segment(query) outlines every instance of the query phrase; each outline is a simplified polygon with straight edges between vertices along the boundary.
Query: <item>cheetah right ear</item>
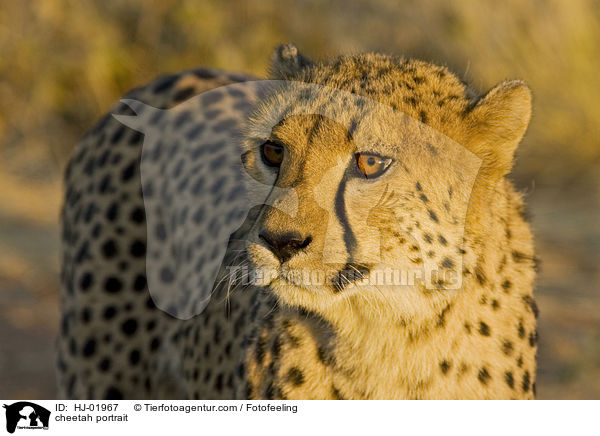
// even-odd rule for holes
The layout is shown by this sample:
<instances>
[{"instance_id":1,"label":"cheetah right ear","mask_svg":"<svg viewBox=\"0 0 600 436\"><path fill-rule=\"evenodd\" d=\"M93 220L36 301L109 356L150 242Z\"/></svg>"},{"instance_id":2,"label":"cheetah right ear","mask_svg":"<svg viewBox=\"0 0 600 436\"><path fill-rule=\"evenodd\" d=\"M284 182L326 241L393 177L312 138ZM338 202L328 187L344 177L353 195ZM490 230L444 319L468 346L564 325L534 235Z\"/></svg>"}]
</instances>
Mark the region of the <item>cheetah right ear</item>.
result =
<instances>
[{"instance_id":1,"label":"cheetah right ear","mask_svg":"<svg viewBox=\"0 0 600 436\"><path fill-rule=\"evenodd\" d=\"M279 79L288 79L298 75L298 73L314 64L314 62L302 55L293 43L277 46L271 56L271 61L269 71L270 78Z\"/></svg>"},{"instance_id":2,"label":"cheetah right ear","mask_svg":"<svg viewBox=\"0 0 600 436\"><path fill-rule=\"evenodd\" d=\"M483 164L490 174L502 176L509 172L512 166L514 154L528 126L531 115L531 91L525 83L519 80L514 80L501 83L492 89L477 102L469 114L471 122L471 129L470 142L474 152L483 160Z\"/></svg>"}]
</instances>

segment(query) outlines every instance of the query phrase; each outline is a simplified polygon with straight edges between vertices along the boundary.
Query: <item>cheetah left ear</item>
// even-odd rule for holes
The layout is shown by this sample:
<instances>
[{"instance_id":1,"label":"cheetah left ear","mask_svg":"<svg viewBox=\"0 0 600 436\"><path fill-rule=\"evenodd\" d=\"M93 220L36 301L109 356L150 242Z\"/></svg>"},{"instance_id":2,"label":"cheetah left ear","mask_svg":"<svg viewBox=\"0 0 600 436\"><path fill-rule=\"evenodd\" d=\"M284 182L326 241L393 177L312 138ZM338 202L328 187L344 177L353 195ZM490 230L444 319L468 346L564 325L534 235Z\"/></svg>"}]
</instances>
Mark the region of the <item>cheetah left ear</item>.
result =
<instances>
[{"instance_id":1,"label":"cheetah left ear","mask_svg":"<svg viewBox=\"0 0 600 436\"><path fill-rule=\"evenodd\" d=\"M288 79L297 75L306 68L314 64L311 60L302 55L293 43L277 46L271 56L271 61L269 71L271 77L275 79Z\"/></svg>"},{"instance_id":2,"label":"cheetah left ear","mask_svg":"<svg viewBox=\"0 0 600 436\"><path fill-rule=\"evenodd\" d=\"M531 102L532 98L530 89L524 82L517 80L502 82L487 93L478 101L470 112L470 129L469 142L473 148L473 152L483 160L483 167L487 169L490 176L500 177L506 175L512 167L514 153L524 135L529 123L531 115Z\"/></svg>"}]
</instances>

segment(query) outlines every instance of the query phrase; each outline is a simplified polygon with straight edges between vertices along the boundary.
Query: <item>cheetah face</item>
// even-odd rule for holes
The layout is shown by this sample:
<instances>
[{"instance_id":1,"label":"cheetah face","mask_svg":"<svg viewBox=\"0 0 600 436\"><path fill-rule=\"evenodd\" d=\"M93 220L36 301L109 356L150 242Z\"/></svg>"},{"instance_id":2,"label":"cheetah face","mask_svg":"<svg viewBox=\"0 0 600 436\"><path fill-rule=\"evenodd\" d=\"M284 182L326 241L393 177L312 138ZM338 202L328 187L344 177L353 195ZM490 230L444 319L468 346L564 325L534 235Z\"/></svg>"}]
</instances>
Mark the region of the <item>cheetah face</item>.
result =
<instances>
[{"instance_id":1,"label":"cheetah face","mask_svg":"<svg viewBox=\"0 0 600 436\"><path fill-rule=\"evenodd\" d=\"M311 64L290 45L275 53L272 70L276 78L285 79L258 107L246 132L243 160L247 173L260 185L251 189L256 201L264 204L247 240L247 251L258 283L269 287L284 303L324 313L355 307L375 316L390 309L403 321L436 311L456 295L461 286L463 262L469 251L463 246L465 231L482 238L485 230L478 227L478 215L484 212L487 193L510 169L513 153L527 126L530 110L530 91L520 82L504 82L482 97L474 95L460 80L443 68L420 62L406 61L378 55L341 58L330 64Z\"/></svg>"},{"instance_id":2,"label":"cheetah face","mask_svg":"<svg viewBox=\"0 0 600 436\"><path fill-rule=\"evenodd\" d=\"M407 115L369 99L327 88L309 86L312 99L306 99L307 87L296 84L285 92L280 87L257 113L248 136L243 162L252 179L262 182L253 194L266 200L248 238L247 248L257 282L272 289L285 303L321 310L355 299L366 299L388 305L392 302L401 313L412 313L423 304L422 299L434 300L430 291L460 287L461 245L469 196L481 161L462 146ZM446 187L443 191L435 189L441 183Z\"/></svg>"}]
</instances>

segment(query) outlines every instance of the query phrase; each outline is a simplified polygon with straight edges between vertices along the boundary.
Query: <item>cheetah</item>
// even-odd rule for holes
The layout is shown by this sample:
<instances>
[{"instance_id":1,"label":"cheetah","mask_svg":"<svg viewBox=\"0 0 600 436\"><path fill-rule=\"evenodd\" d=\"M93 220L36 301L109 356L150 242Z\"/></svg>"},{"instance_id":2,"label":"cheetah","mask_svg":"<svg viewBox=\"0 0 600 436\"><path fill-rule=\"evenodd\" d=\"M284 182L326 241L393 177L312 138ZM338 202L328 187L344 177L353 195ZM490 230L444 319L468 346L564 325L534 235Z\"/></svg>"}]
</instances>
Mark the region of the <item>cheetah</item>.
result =
<instances>
[{"instance_id":1,"label":"cheetah","mask_svg":"<svg viewBox=\"0 0 600 436\"><path fill-rule=\"evenodd\" d=\"M60 397L77 399L170 398L212 399L531 399L535 397L537 307L534 298L535 260L532 235L524 216L524 202L507 177L531 115L531 92L522 81L504 81L482 96L444 67L416 60L371 53L339 57L325 62L311 61L290 44L276 48L271 58L270 77L276 83L263 92L254 77L206 69L192 70L164 77L130 92L79 142L66 169L64 206L62 212L62 310L57 361ZM389 266L392 272L415 272L412 280L390 283L385 274Z\"/></svg>"}]
</instances>

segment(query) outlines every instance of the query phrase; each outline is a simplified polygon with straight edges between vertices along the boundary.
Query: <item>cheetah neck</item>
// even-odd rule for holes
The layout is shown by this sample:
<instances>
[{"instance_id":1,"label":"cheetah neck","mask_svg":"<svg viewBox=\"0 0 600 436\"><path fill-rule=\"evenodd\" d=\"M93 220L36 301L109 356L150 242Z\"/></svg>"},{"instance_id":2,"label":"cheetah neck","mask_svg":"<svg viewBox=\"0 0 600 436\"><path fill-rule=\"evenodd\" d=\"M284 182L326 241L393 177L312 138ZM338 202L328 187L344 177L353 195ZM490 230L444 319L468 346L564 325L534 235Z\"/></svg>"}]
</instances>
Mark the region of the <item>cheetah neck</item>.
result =
<instances>
[{"instance_id":1,"label":"cheetah neck","mask_svg":"<svg viewBox=\"0 0 600 436\"><path fill-rule=\"evenodd\" d=\"M390 310L380 310L377 316L344 304L325 314L281 306L275 315L259 325L246 357L250 383L254 397L380 399L457 398L529 398L533 395L530 387L535 371L535 317L524 302L530 301L533 276L532 265L522 261L532 254L531 236L510 201L521 202L519 197L502 189L494 199L495 204L480 224L489 231L485 236L467 238L462 290L430 307L427 315L418 320L403 320ZM272 301L263 306L272 311ZM318 380L318 384L301 381ZM512 287L519 286L518 294ZM517 386L520 377L522 387ZM515 257L515 252L524 254Z\"/></svg>"}]
</instances>

